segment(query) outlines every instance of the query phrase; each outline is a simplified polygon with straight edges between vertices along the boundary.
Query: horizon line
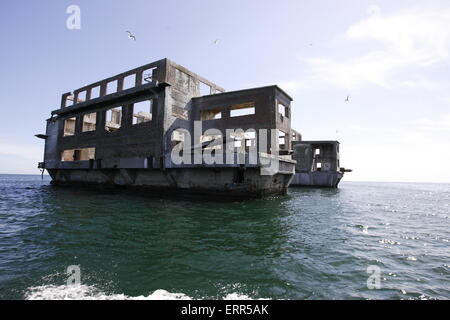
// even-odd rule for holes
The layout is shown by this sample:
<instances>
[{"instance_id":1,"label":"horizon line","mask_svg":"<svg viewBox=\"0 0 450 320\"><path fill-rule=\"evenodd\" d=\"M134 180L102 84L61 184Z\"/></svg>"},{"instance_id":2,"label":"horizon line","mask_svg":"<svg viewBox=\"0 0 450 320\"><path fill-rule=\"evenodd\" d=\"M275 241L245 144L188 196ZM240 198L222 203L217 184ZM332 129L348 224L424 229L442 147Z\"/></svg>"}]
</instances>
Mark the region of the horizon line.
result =
<instances>
[{"instance_id":1,"label":"horizon line","mask_svg":"<svg viewBox=\"0 0 450 320\"><path fill-rule=\"evenodd\" d=\"M342 180L342 182L358 182L365 183L363 182L377 183L415 183L434 184L450 184L450 180L449 182L445 182L425 181L390 181L370 180ZM12 175L33 176L41 176L41 174L35 173L37 174L23 173L0 173L0 175ZM44 176L51 176L47 173L44 173Z\"/></svg>"}]
</instances>

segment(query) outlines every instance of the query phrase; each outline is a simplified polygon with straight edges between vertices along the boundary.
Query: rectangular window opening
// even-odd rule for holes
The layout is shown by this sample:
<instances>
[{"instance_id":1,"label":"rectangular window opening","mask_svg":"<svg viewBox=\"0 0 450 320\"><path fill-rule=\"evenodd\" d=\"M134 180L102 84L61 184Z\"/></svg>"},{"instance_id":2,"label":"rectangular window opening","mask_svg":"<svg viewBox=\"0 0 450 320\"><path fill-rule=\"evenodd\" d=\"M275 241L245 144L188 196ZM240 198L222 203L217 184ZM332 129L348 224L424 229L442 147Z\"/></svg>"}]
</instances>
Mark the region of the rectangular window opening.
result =
<instances>
[{"instance_id":1,"label":"rectangular window opening","mask_svg":"<svg viewBox=\"0 0 450 320\"><path fill-rule=\"evenodd\" d=\"M108 95L114 93L116 93L118 90L118 81L116 80L114 81L108 82L106 86L106 94Z\"/></svg>"},{"instance_id":2,"label":"rectangular window opening","mask_svg":"<svg viewBox=\"0 0 450 320\"><path fill-rule=\"evenodd\" d=\"M199 83L199 88L200 96L209 95L211 95L211 86L210 86L206 84L201 81Z\"/></svg>"},{"instance_id":3,"label":"rectangular window opening","mask_svg":"<svg viewBox=\"0 0 450 320\"><path fill-rule=\"evenodd\" d=\"M65 150L62 152L61 161L84 161L91 160L95 159L95 148L81 148L79 149L75 149Z\"/></svg>"},{"instance_id":4,"label":"rectangular window opening","mask_svg":"<svg viewBox=\"0 0 450 320\"><path fill-rule=\"evenodd\" d=\"M115 108L107 110L106 113L105 130L108 132L113 132L119 129L120 129L121 125L122 115L122 110L119 106L119 108Z\"/></svg>"},{"instance_id":5,"label":"rectangular window opening","mask_svg":"<svg viewBox=\"0 0 450 320\"><path fill-rule=\"evenodd\" d=\"M89 114L85 114L83 117L83 123L82 132L96 131L96 122L97 114L95 113L91 113Z\"/></svg>"},{"instance_id":6,"label":"rectangular window opening","mask_svg":"<svg viewBox=\"0 0 450 320\"><path fill-rule=\"evenodd\" d=\"M86 91L81 91L83 92L79 92L78 95L77 99L77 103L81 103L86 101Z\"/></svg>"},{"instance_id":7,"label":"rectangular window opening","mask_svg":"<svg viewBox=\"0 0 450 320\"><path fill-rule=\"evenodd\" d=\"M279 144L280 148L284 148L286 144L286 133L282 131L279 131Z\"/></svg>"},{"instance_id":8,"label":"rectangular window opening","mask_svg":"<svg viewBox=\"0 0 450 320\"><path fill-rule=\"evenodd\" d=\"M284 117L288 117L288 108L282 104L280 103L278 103L278 112Z\"/></svg>"},{"instance_id":9,"label":"rectangular window opening","mask_svg":"<svg viewBox=\"0 0 450 320\"><path fill-rule=\"evenodd\" d=\"M100 97L100 86L98 86L91 89L91 99L94 99Z\"/></svg>"},{"instance_id":10,"label":"rectangular window opening","mask_svg":"<svg viewBox=\"0 0 450 320\"><path fill-rule=\"evenodd\" d=\"M199 119L203 121L206 120L211 120L220 119L222 118L222 114L221 110L217 110L217 109L215 110L205 110L201 111L201 119Z\"/></svg>"},{"instance_id":11,"label":"rectangular window opening","mask_svg":"<svg viewBox=\"0 0 450 320\"><path fill-rule=\"evenodd\" d=\"M237 117L250 115L254 115L255 113L255 106L253 102L249 103L247 103L235 105L231 106L230 110L230 117Z\"/></svg>"},{"instance_id":12,"label":"rectangular window opening","mask_svg":"<svg viewBox=\"0 0 450 320\"><path fill-rule=\"evenodd\" d=\"M155 72L157 68L155 67L151 68L150 68L143 71L142 76L142 84L145 84L150 83L156 81L156 76Z\"/></svg>"},{"instance_id":13,"label":"rectangular window opening","mask_svg":"<svg viewBox=\"0 0 450 320\"><path fill-rule=\"evenodd\" d=\"M71 136L75 134L76 118L74 117L67 119L64 122L64 136Z\"/></svg>"},{"instance_id":14,"label":"rectangular window opening","mask_svg":"<svg viewBox=\"0 0 450 320\"><path fill-rule=\"evenodd\" d=\"M136 77L135 73L124 78L123 86L123 90L129 89L135 87L136 83Z\"/></svg>"},{"instance_id":15,"label":"rectangular window opening","mask_svg":"<svg viewBox=\"0 0 450 320\"><path fill-rule=\"evenodd\" d=\"M64 104L64 107L68 107L73 105L74 103L74 95L70 95L66 96Z\"/></svg>"},{"instance_id":16,"label":"rectangular window opening","mask_svg":"<svg viewBox=\"0 0 450 320\"><path fill-rule=\"evenodd\" d=\"M133 125L141 123L148 122L152 120L152 114L153 100L145 100L145 101L134 103L133 108Z\"/></svg>"}]
</instances>

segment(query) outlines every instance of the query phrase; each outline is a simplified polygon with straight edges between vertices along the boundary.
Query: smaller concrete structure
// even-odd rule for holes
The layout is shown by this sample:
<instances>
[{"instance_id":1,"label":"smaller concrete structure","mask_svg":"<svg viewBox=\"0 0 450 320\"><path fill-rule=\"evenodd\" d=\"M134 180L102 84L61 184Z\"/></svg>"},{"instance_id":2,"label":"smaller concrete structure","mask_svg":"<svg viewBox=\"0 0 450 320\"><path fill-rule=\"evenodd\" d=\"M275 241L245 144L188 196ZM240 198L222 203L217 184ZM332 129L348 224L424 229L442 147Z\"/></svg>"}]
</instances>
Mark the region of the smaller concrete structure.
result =
<instances>
[{"instance_id":1,"label":"smaller concrete structure","mask_svg":"<svg viewBox=\"0 0 450 320\"><path fill-rule=\"evenodd\" d=\"M296 168L296 173L291 183L292 187L310 186L319 187L330 187L335 188L337 187L345 172L349 172L351 171L344 168L340 168L339 151L339 141L292 141L293 151L293 159L297 161Z\"/></svg>"}]
</instances>

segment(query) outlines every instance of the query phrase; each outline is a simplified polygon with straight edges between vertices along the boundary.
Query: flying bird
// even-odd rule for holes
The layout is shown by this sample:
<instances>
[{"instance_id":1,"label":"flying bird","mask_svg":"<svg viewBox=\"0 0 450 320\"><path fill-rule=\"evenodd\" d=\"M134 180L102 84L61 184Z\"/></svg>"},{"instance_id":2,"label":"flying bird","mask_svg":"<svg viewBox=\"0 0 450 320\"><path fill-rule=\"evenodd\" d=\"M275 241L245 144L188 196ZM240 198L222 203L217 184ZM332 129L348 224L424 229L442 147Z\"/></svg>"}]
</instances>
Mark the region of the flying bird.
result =
<instances>
[{"instance_id":1,"label":"flying bird","mask_svg":"<svg viewBox=\"0 0 450 320\"><path fill-rule=\"evenodd\" d=\"M213 41L214 46L215 45L219 44L220 40L221 39L217 39Z\"/></svg>"},{"instance_id":2,"label":"flying bird","mask_svg":"<svg viewBox=\"0 0 450 320\"><path fill-rule=\"evenodd\" d=\"M345 102L349 102L349 97L348 95L345 101Z\"/></svg>"},{"instance_id":3,"label":"flying bird","mask_svg":"<svg viewBox=\"0 0 450 320\"><path fill-rule=\"evenodd\" d=\"M128 33L128 38L133 40L136 41L136 37L129 31L125 31Z\"/></svg>"}]
</instances>

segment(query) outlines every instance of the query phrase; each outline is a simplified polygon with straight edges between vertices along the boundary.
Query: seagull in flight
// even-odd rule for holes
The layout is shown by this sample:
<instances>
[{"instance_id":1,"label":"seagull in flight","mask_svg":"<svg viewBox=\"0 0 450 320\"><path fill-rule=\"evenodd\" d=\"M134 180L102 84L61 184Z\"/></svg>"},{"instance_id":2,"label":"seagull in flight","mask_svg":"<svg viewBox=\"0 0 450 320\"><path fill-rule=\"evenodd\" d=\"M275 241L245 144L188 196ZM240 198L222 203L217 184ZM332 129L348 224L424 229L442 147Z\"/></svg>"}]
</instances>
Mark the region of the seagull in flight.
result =
<instances>
[{"instance_id":1,"label":"seagull in flight","mask_svg":"<svg viewBox=\"0 0 450 320\"><path fill-rule=\"evenodd\" d=\"M349 97L348 95L345 101L345 102L349 102Z\"/></svg>"},{"instance_id":2,"label":"seagull in flight","mask_svg":"<svg viewBox=\"0 0 450 320\"><path fill-rule=\"evenodd\" d=\"M219 44L220 40L221 39L217 39L213 41L214 46L215 45Z\"/></svg>"},{"instance_id":3,"label":"seagull in flight","mask_svg":"<svg viewBox=\"0 0 450 320\"><path fill-rule=\"evenodd\" d=\"M129 31L125 31L128 33L128 38L133 40L136 41L136 37Z\"/></svg>"}]
</instances>

